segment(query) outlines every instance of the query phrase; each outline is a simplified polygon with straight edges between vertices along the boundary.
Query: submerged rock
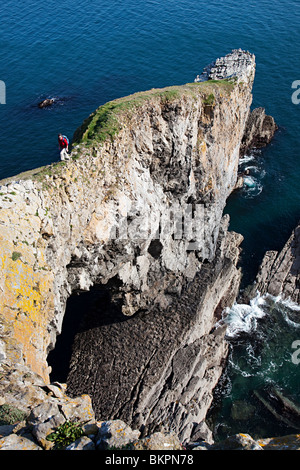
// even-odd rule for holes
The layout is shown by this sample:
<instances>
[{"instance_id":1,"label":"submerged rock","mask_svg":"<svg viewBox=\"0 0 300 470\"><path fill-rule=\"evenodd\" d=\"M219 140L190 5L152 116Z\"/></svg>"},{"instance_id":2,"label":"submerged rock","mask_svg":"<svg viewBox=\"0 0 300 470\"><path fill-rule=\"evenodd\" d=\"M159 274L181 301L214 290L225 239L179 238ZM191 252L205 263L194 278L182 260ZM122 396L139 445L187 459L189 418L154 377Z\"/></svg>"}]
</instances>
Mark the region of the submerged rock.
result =
<instances>
[{"instance_id":1,"label":"submerged rock","mask_svg":"<svg viewBox=\"0 0 300 470\"><path fill-rule=\"evenodd\" d=\"M55 99L53 98L47 98L49 99L44 99L44 100L38 103L38 107L41 108L45 108L51 106L55 101Z\"/></svg>"},{"instance_id":2,"label":"submerged rock","mask_svg":"<svg viewBox=\"0 0 300 470\"><path fill-rule=\"evenodd\" d=\"M237 400L233 402L231 409L231 417L235 420L249 420L253 414L255 410L255 407L249 403L245 401L239 400Z\"/></svg>"},{"instance_id":3,"label":"submerged rock","mask_svg":"<svg viewBox=\"0 0 300 470\"><path fill-rule=\"evenodd\" d=\"M254 390L254 394L258 399L273 416L280 422L282 422L289 427L298 430L300 429L300 407L288 397L283 394L280 390L274 387L268 387L263 390Z\"/></svg>"}]
</instances>

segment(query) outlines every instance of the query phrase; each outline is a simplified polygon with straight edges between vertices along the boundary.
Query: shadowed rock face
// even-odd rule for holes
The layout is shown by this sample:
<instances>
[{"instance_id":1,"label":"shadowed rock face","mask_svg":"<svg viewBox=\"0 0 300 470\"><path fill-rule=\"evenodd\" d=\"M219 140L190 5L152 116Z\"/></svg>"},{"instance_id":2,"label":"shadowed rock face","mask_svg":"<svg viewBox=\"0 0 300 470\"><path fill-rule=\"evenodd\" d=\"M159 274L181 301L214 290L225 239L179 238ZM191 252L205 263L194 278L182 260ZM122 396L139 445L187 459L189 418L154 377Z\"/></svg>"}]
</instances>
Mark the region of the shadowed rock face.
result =
<instances>
[{"instance_id":1,"label":"shadowed rock face","mask_svg":"<svg viewBox=\"0 0 300 470\"><path fill-rule=\"evenodd\" d=\"M274 251L267 251L262 261L254 284L248 294L250 296L254 296L257 290L262 295L266 293L276 296L281 296L285 299L289 299L295 303L300 304L300 225L298 224L287 241L283 248L280 252Z\"/></svg>"},{"instance_id":2,"label":"shadowed rock face","mask_svg":"<svg viewBox=\"0 0 300 470\"><path fill-rule=\"evenodd\" d=\"M277 124L275 122L273 117L265 114L265 108L257 108L250 112L247 122L244 135L242 141L240 151L241 155L244 155L249 149L254 148L260 148L264 147L270 143L274 136L278 128Z\"/></svg>"},{"instance_id":3,"label":"shadowed rock face","mask_svg":"<svg viewBox=\"0 0 300 470\"><path fill-rule=\"evenodd\" d=\"M222 216L226 201L236 184L240 146L252 99L251 93L255 67L253 55L240 53L242 80L215 80L141 93L109 103L92 114L75 134L71 160L36 171L25 180L16 176L1 186L0 235L2 268L6 275L0 280L1 328L0 358L8 362L24 362L48 381L50 371L46 359L60 332L67 300L72 292L88 291L92 286L104 286L119 309L118 318L103 324L103 309L93 310L93 317L86 317L84 329L76 338L68 381L71 393L78 394L82 388L91 395L98 415L120 416L141 429L157 429L163 425L179 432L182 440L201 433L202 423L211 401L211 393L221 372L226 350L223 331L214 329L220 311L235 300L241 275L236 267L241 237L228 232L228 219Z\"/></svg>"},{"instance_id":4,"label":"shadowed rock face","mask_svg":"<svg viewBox=\"0 0 300 470\"><path fill-rule=\"evenodd\" d=\"M143 429L145 433L159 429L172 429L177 432L182 440L189 439L198 431L198 426L204 419L212 398L210 392L217 383L227 352L227 345L223 339L224 332L222 328L214 330L217 306L224 307L232 304L237 294L240 278L240 274L235 265L239 254L238 246L241 240L241 236L226 233L228 220L224 220L219 238L217 252L213 262L204 265L192 282L186 281L181 284L180 296L176 290L175 278L169 279L168 294L170 298L169 305L163 309L156 305L131 317L122 316L119 308L109 312L98 303L96 295L94 305L89 306L89 311L74 342L70 371L67 380L69 393L76 395L84 391L92 396L97 419L121 417L138 429Z\"/></svg>"}]
</instances>

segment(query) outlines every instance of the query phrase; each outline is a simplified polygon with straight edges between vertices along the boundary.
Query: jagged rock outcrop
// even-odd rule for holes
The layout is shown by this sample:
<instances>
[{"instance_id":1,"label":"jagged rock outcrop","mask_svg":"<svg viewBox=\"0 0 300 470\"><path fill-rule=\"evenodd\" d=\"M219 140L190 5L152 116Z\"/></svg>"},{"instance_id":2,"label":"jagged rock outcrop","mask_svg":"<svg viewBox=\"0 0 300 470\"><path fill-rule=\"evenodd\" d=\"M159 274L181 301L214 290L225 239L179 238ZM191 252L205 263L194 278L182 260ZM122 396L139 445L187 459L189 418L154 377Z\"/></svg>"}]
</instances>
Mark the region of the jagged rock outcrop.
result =
<instances>
[{"instance_id":1,"label":"jagged rock outcrop","mask_svg":"<svg viewBox=\"0 0 300 470\"><path fill-rule=\"evenodd\" d=\"M278 127L273 117L265 114L265 109L260 107L261 108L256 108L250 112L248 118L243 138L241 144L240 152L242 156L249 150L256 148L261 148L267 146L271 142L274 137L275 133L278 129Z\"/></svg>"},{"instance_id":2,"label":"jagged rock outcrop","mask_svg":"<svg viewBox=\"0 0 300 470\"><path fill-rule=\"evenodd\" d=\"M254 284L247 293L249 297L254 296L257 290L261 295L268 293L274 296L281 296L294 302L300 305L300 225L298 224L281 251L267 251L262 261Z\"/></svg>"},{"instance_id":3,"label":"jagged rock outcrop","mask_svg":"<svg viewBox=\"0 0 300 470\"><path fill-rule=\"evenodd\" d=\"M57 383L49 385L42 383L27 367L16 367L5 370L5 381L10 374L11 392L7 399L12 403L14 395L18 390L17 381L25 381L31 390L36 389L35 393L39 398L36 403L27 409L27 401L24 397L19 397L18 406L25 408L25 413L21 416L21 411L8 403L0 405L0 450L68 450L111 451L121 450L132 451L144 450L155 451L169 451L173 450L182 451L217 450L299 450L299 434L294 434L281 437L269 438L259 438L253 439L249 434L239 434L233 435L220 442L216 442L199 439L192 442L186 442L184 446L178 436L172 432L154 432L142 438L140 431L133 429L120 419L112 420L97 421L92 407L91 399L87 394L71 399L66 394L64 385ZM119 453L119 463L123 462Z\"/></svg>"},{"instance_id":4,"label":"jagged rock outcrop","mask_svg":"<svg viewBox=\"0 0 300 470\"><path fill-rule=\"evenodd\" d=\"M151 433L144 438L139 431L133 429L120 419L99 421L96 420L90 397L86 394L72 398L66 394L66 385L61 383L45 384L40 377L32 372L28 367L16 364L12 366L2 366L1 371L0 430L0 450L69 450L94 450L98 451L113 450L124 450L128 451L145 450L155 451L160 450L196 451L201 450L299 450L299 434L280 437L254 439L247 434L239 434L231 436L220 442L214 442L210 440L202 440L201 435L192 442L187 441L184 446L178 436L173 432L163 431ZM9 390L5 394L5 387Z\"/></svg>"},{"instance_id":5,"label":"jagged rock outcrop","mask_svg":"<svg viewBox=\"0 0 300 470\"><path fill-rule=\"evenodd\" d=\"M240 52L227 56L217 79L140 93L108 103L97 110L87 119L74 135L74 148L71 160L37 170L24 178L15 176L0 187L0 250L2 275L0 281L1 332L0 359L5 364L23 363L49 382L48 352L55 346L56 336L60 333L68 297L74 292L88 291L95 284L110 294L110 305L119 309L112 322L106 321L98 331L94 323L96 316L85 321L93 323L90 337L77 336L68 385L72 394L79 394L82 387L91 395L98 418L109 419L117 415L129 424L146 432L159 429L163 425L176 431L182 440L209 435L203 423L212 399L211 393L220 376L227 349L223 329L214 329L220 311L233 302L239 288L240 272L236 267L241 236L228 232L228 219L222 215L226 201L236 184L240 147L251 103L255 64L253 54ZM237 73L234 80L231 72L232 55ZM93 333L97 333L98 342L93 342ZM96 322L102 322L100 310ZM87 354L86 345L92 348Z\"/></svg>"},{"instance_id":6,"label":"jagged rock outcrop","mask_svg":"<svg viewBox=\"0 0 300 470\"><path fill-rule=\"evenodd\" d=\"M255 56L252 54L241 49L235 49L229 54L216 60L204 68L202 74L196 77L195 82L199 82L209 80L218 80L226 78L235 79L239 83L249 83L249 80L253 82L255 74Z\"/></svg>"},{"instance_id":7,"label":"jagged rock outcrop","mask_svg":"<svg viewBox=\"0 0 300 470\"><path fill-rule=\"evenodd\" d=\"M213 62L205 68L202 74L196 77L195 82L200 82L210 80L217 80L226 78L236 80L237 83L248 82L249 78L253 81L255 70L255 59L253 55L240 49L236 49L224 57L220 58ZM251 149L264 147L271 142L278 127L273 117L265 114L265 108L259 107L249 112L240 148L240 152L241 156Z\"/></svg>"}]
</instances>

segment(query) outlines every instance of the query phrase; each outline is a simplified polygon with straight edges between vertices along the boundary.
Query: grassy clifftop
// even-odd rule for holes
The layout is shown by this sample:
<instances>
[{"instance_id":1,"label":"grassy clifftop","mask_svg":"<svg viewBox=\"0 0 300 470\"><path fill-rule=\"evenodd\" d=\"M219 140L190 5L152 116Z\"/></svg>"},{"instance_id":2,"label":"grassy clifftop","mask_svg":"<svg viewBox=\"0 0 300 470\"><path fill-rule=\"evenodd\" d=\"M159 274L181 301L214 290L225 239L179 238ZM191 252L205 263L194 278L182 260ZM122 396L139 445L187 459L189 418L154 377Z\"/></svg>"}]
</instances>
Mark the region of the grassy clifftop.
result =
<instances>
[{"instance_id":1,"label":"grassy clifftop","mask_svg":"<svg viewBox=\"0 0 300 470\"><path fill-rule=\"evenodd\" d=\"M73 143L78 144L82 142L88 143L97 141L99 143L103 142L109 139L113 140L114 136L118 133L121 127L120 124L121 117L129 116L145 103L154 100L158 100L161 102L171 102L185 95L191 95L196 98L200 96L206 105L214 105L214 93L218 88L228 93L234 88L235 81L226 79L224 80L214 80L203 82L192 83L180 86L173 86L160 89L153 89L149 91L141 92L111 101L101 106L90 115L74 133Z\"/></svg>"},{"instance_id":2,"label":"grassy clifftop","mask_svg":"<svg viewBox=\"0 0 300 470\"><path fill-rule=\"evenodd\" d=\"M74 133L72 144L75 145L82 143L88 146L90 144L100 144L106 141L112 141L121 129L122 126L121 121L125 118L129 118L142 106L147 102L156 100L162 103L169 103L186 95L192 96L196 99L202 99L203 104L207 106L213 106L215 103L215 94L222 91L223 93L228 94L232 91L236 83L234 79L225 79L223 80L212 80L201 82L190 83L179 86L172 86L160 89L154 89L147 91L135 93L106 103L95 110L82 124ZM66 162L57 162L41 167L26 171L20 174L9 177L0 181L0 186L7 184L13 181L32 179L42 181L46 175L61 173Z\"/></svg>"}]
</instances>

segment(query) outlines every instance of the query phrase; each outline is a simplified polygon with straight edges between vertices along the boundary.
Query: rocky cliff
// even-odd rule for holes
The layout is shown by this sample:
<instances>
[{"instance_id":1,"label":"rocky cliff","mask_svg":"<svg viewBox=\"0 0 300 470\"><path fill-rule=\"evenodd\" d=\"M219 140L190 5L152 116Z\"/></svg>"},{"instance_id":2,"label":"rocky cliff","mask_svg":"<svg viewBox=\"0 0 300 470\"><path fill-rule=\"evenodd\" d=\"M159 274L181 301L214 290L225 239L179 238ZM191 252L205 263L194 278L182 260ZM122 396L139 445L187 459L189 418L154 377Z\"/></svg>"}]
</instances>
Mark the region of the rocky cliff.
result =
<instances>
[{"instance_id":1,"label":"rocky cliff","mask_svg":"<svg viewBox=\"0 0 300 470\"><path fill-rule=\"evenodd\" d=\"M257 291L263 295L268 293L274 296L280 296L285 299L288 299L300 305L300 224L298 224L280 252L274 251L268 251L266 252L259 269L255 282L247 294L253 297Z\"/></svg>"},{"instance_id":2,"label":"rocky cliff","mask_svg":"<svg viewBox=\"0 0 300 470\"><path fill-rule=\"evenodd\" d=\"M160 429L162 425L177 432L182 440L204 433L203 422L212 399L212 391L220 376L227 349L223 329L215 329L215 324L222 309L233 303L239 287L240 273L236 267L241 236L228 232L228 218L222 216L226 201L236 184L240 147L252 99L251 93L255 69L254 56L247 52L235 51L222 61L222 74L204 81L140 93L110 102L96 110L75 133L71 159L2 182L0 190L0 252L1 268L0 291L0 360L4 365L23 363L49 383L50 369L46 360L61 331L67 300L73 292L87 291L94 285L102 292L96 311L84 317L83 327L76 338L68 381L69 394L87 393L91 395L98 419L122 418L132 426L146 431ZM103 295L110 299L103 305Z\"/></svg>"},{"instance_id":3,"label":"rocky cliff","mask_svg":"<svg viewBox=\"0 0 300 470\"><path fill-rule=\"evenodd\" d=\"M240 152L242 156L248 151L254 148L261 148L266 146L270 143L273 138L275 133L279 129L273 117L265 114L265 108L256 108L250 112L247 121L244 135L241 143Z\"/></svg>"}]
</instances>

